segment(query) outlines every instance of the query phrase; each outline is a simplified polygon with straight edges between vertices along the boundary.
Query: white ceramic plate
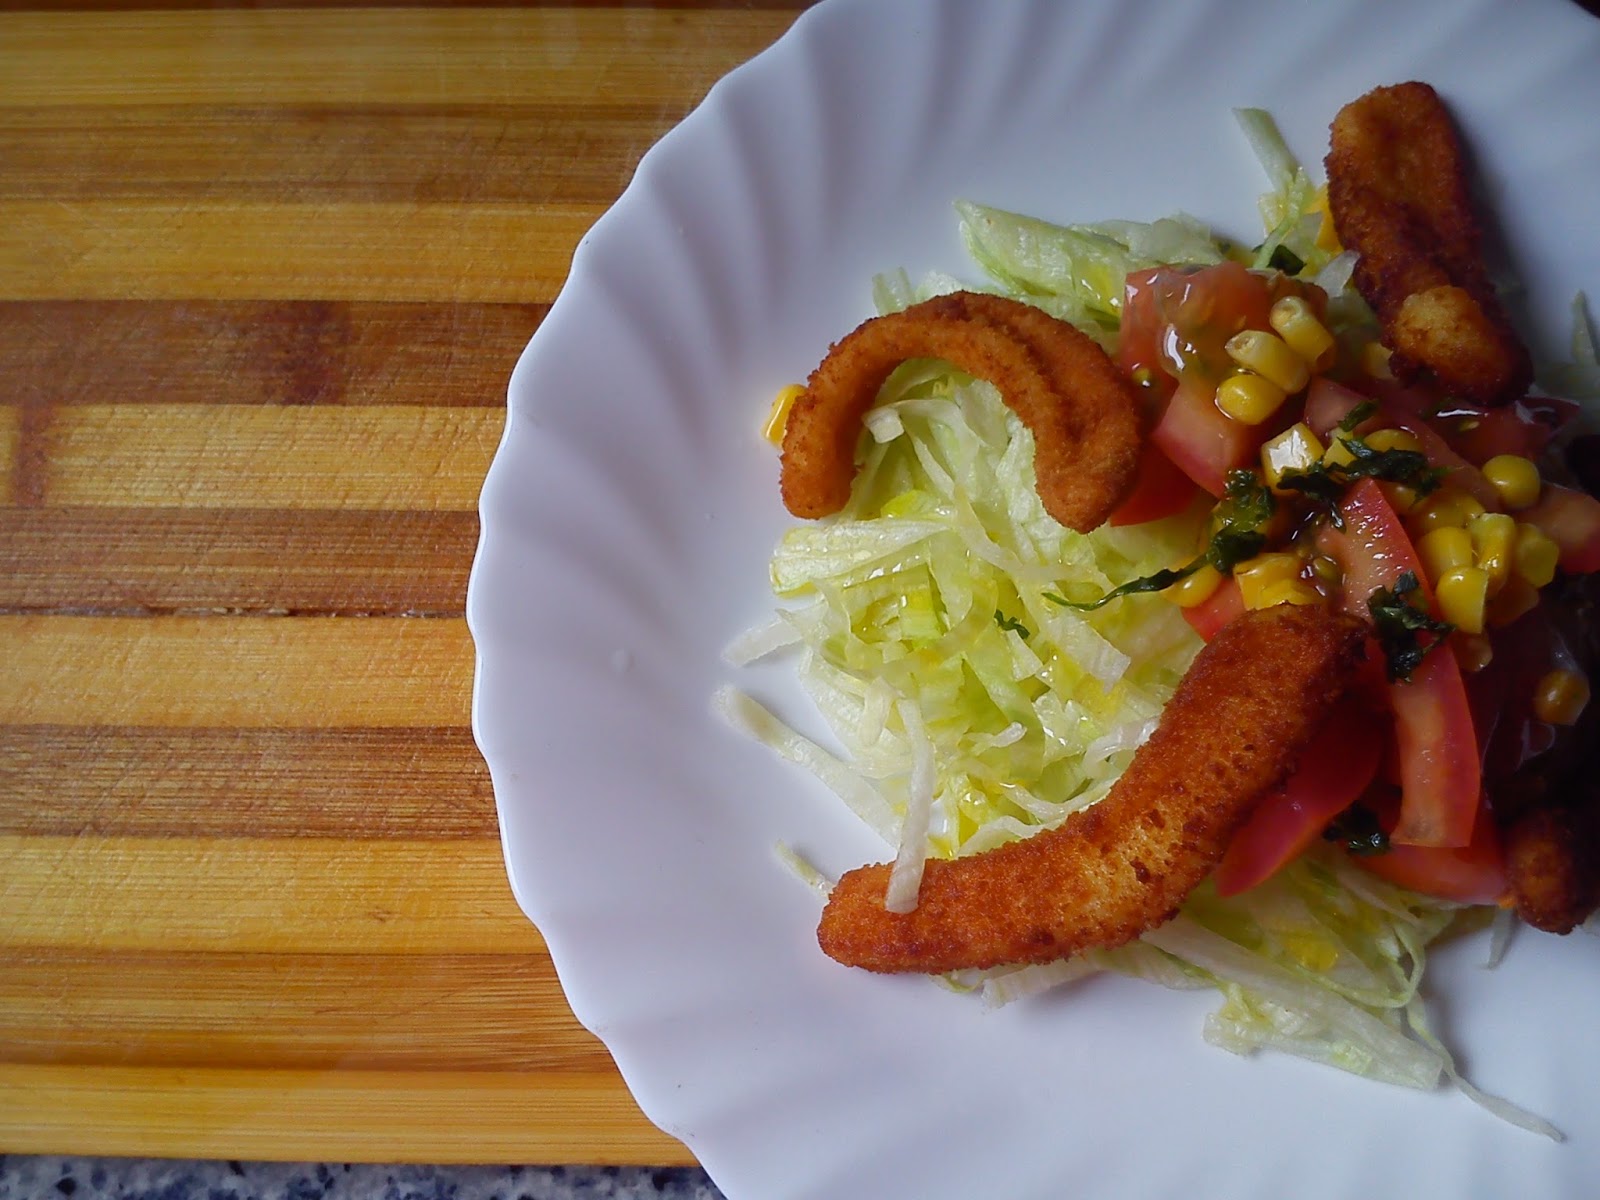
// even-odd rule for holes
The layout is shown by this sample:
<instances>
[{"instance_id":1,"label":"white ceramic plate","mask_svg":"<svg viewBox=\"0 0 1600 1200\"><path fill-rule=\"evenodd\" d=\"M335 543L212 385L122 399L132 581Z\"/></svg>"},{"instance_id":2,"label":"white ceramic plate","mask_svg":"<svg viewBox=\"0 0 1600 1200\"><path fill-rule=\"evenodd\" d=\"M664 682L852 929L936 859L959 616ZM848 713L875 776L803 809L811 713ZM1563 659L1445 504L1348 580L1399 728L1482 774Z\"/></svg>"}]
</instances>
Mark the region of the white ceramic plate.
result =
<instances>
[{"instance_id":1,"label":"white ceramic plate","mask_svg":"<svg viewBox=\"0 0 1600 1200\"><path fill-rule=\"evenodd\" d=\"M730 1197L1575 1195L1600 1176L1592 1013L1600 988L1600 946L1525 933L1500 971L1480 970L1481 942L1440 955L1434 989L1440 1027L1476 1079L1558 1122L1573 1139L1559 1147L1495 1122L1456 1093L1414 1094L1276 1056L1236 1059L1200 1042L1201 1018L1216 1000L1107 977L993 1013L919 980L874 977L827 962L813 942L819 902L773 861L773 843L789 841L834 873L885 851L812 781L724 728L708 711L727 639L768 612L766 558L783 526L775 454L757 433L772 393L806 373L830 341L868 315L870 275L899 266L977 276L959 250L950 201L961 196L1060 220L1150 219L1180 208L1243 238L1258 233L1254 202L1264 183L1228 109L1267 106L1308 163L1321 158L1332 113L1372 85L1419 77L1438 85L1465 126L1514 263L1530 286L1526 313L1542 353L1563 347L1573 291L1599 292L1600 24L1563 0L1293 3L1276 0L1100 0L987 3L840 0L807 13L778 45L732 75L644 160L629 191L581 244L569 282L512 376L508 430L482 496L483 537L467 607L479 654L475 727L494 778L512 886L545 936L576 1015L607 1042L645 1113L692 1148ZM816 727L783 665L740 673L739 683L797 721Z\"/></svg>"}]
</instances>

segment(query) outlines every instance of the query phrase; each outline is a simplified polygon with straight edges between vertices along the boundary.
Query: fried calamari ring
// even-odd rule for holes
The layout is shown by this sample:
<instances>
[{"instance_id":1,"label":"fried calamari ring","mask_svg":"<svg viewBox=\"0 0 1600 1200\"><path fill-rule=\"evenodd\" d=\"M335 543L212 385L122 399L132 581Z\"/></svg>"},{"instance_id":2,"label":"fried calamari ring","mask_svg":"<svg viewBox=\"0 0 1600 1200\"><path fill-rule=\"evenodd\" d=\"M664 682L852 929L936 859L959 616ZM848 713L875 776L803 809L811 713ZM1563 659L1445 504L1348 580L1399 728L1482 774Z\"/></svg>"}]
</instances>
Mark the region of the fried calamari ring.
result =
<instances>
[{"instance_id":1,"label":"fried calamari ring","mask_svg":"<svg viewBox=\"0 0 1600 1200\"><path fill-rule=\"evenodd\" d=\"M916 909L901 915L884 909L889 865L870 866L845 873L827 901L817 936L824 952L841 963L881 972L937 972L1057 960L1090 948L1119 946L1173 917L1186 896L1217 865L1235 832L1262 797L1282 782L1313 733L1351 681L1364 646L1365 626L1353 618L1316 606L1282 606L1248 613L1230 623L1201 651L1166 708L1160 724L1104 800L1047 832L970 857L927 861Z\"/></svg>"},{"instance_id":2,"label":"fried calamari ring","mask_svg":"<svg viewBox=\"0 0 1600 1200\"><path fill-rule=\"evenodd\" d=\"M1381 320L1396 375L1403 379L1431 376L1450 391L1483 404L1506 403L1524 395L1533 375L1529 355L1498 301L1482 259L1481 233L1469 191L1466 160L1453 120L1435 91L1424 83L1413 82L1375 89L1342 108L1332 124L1327 167L1329 208L1341 243L1358 254L1353 281Z\"/></svg>"},{"instance_id":3,"label":"fried calamari ring","mask_svg":"<svg viewBox=\"0 0 1600 1200\"><path fill-rule=\"evenodd\" d=\"M856 469L855 453L863 418L893 370L911 358L936 358L997 385L1002 397L1034 435L1037 488L1046 511L1062 524L1085 533L1103 523L1134 485L1142 439L1140 407L1136 391L1098 344L1075 328L1029 305L995 296L958 291L864 323L830 348L792 408L784 430L781 476L783 502L793 515L812 519L839 511L848 500Z\"/></svg>"}]
</instances>

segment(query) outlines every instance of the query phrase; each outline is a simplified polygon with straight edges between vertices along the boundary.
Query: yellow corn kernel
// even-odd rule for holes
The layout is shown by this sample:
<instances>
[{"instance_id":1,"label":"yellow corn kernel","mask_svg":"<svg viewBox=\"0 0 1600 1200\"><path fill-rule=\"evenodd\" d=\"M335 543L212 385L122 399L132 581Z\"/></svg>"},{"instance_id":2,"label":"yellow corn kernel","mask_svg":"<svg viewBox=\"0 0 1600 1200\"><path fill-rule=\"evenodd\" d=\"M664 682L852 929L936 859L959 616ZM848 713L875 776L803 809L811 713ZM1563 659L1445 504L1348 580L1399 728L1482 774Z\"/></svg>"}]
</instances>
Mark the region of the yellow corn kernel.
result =
<instances>
[{"instance_id":1,"label":"yellow corn kernel","mask_svg":"<svg viewBox=\"0 0 1600 1200\"><path fill-rule=\"evenodd\" d=\"M1258 330L1244 330L1230 338L1223 347L1236 364L1274 383L1287 394L1300 391L1309 383L1310 372L1305 360L1293 351L1283 339L1269 332Z\"/></svg>"},{"instance_id":2,"label":"yellow corn kernel","mask_svg":"<svg viewBox=\"0 0 1600 1200\"><path fill-rule=\"evenodd\" d=\"M1305 422L1299 422L1262 445L1261 458L1265 482L1275 488L1285 473L1293 471L1299 472L1308 470L1322 458L1326 447Z\"/></svg>"},{"instance_id":3,"label":"yellow corn kernel","mask_svg":"<svg viewBox=\"0 0 1600 1200\"><path fill-rule=\"evenodd\" d=\"M1466 634L1458 632L1452 638L1458 663L1461 669L1469 673L1474 673L1482 670L1489 665L1493 658L1493 644L1487 636Z\"/></svg>"},{"instance_id":4,"label":"yellow corn kernel","mask_svg":"<svg viewBox=\"0 0 1600 1200\"><path fill-rule=\"evenodd\" d=\"M1469 519L1466 528L1471 540L1475 564L1489 575L1490 594L1495 595L1510 577L1517 538L1516 522L1508 514L1484 512Z\"/></svg>"},{"instance_id":5,"label":"yellow corn kernel","mask_svg":"<svg viewBox=\"0 0 1600 1200\"><path fill-rule=\"evenodd\" d=\"M1400 450L1421 453L1421 443L1414 434L1407 430L1394 427L1386 427L1374 430L1363 436L1363 441L1372 449L1378 451Z\"/></svg>"},{"instance_id":6,"label":"yellow corn kernel","mask_svg":"<svg viewBox=\"0 0 1600 1200\"><path fill-rule=\"evenodd\" d=\"M1268 608L1283 604L1306 606L1322 604L1325 600L1321 593L1308 583L1301 580L1286 580L1270 584L1256 596L1256 603L1248 606L1254 608Z\"/></svg>"},{"instance_id":7,"label":"yellow corn kernel","mask_svg":"<svg viewBox=\"0 0 1600 1200\"><path fill-rule=\"evenodd\" d=\"M1441 616L1459 630L1469 634L1482 634L1484 627L1489 579L1487 573L1476 567L1458 567L1444 573L1436 585L1435 594Z\"/></svg>"},{"instance_id":8,"label":"yellow corn kernel","mask_svg":"<svg viewBox=\"0 0 1600 1200\"><path fill-rule=\"evenodd\" d=\"M1392 351L1387 347L1376 341L1365 344L1361 352L1361 363L1364 373L1373 379L1389 380L1394 378L1390 363Z\"/></svg>"},{"instance_id":9,"label":"yellow corn kernel","mask_svg":"<svg viewBox=\"0 0 1600 1200\"><path fill-rule=\"evenodd\" d=\"M805 390L804 385L790 384L779 390L773 401L762 431L764 437L773 444L781 444L787 420L794 403Z\"/></svg>"},{"instance_id":10,"label":"yellow corn kernel","mask_svg":"<svg viewBox=\"0 0 1600 1200\"><path fill-rule=\"evenodd\" d=\"M1548 672L1540 678L1535 687L1533 710L1537 718L1550 724L1571 725L1578 720L1590 697L1590 688L1585 676L1572 671L1560 669Z\"/></svg>"},{"instance_id":11,"label":"yellow corn kernel","mask_svg":"<svg viewBox=\"0 0 1600 1200\"><path fill-rule=\"evenodd\" d=\"M1487 622L1491 628L1503 628L1513 623L1539 604L1539 591L1519 576L1513 576L1494 598L1488 603Z\"/></svg>"},{"instance_id":12,"label":"yellow corn kernel","mask_svg":"<svg viewBox=\"0 0 1600 1200\"><path fill-rule=\"evenodd\" d=\"M1537 589L1549 584L1554 578L1560 555L1560 546L1535 525L1520 523L1516 526L1517 536L1513 557L1513 568L1517 576Z\"/></svg>"},{"instance_id":13,"label":"yellow corn kernel","mask_svg":"<svg viewBox=\"0 0 1600 1200\"><path fill-rule=\"evenodd\" d=\"M1314 371L1320 372L1332 365L1337 353L1335 338L1304 299L1297 296L1285 296L1274 303L1269 311L1269 323L1288 346Z\"/></svg>"},{"instance_id":14,"label":"yellow corn kernel","mask_svg":"<svg viewBox=\"0 0 1600 1200\"><path fill-rule=\"evenodd\" d=\"M1509 509L1513 511L1530 507L1538 501L1541 490L1541 480L1537 466L1527 458L1514 455L1498 455L1489 459L1482 467L1482 473Z\"/></svg>"},{"instance_id":15,"label":"yellow corn kernel","mask_svg":"<svg viewBox=\"0 0 1600 1200\"><path fill-rule=\"evenodd\" d=\"M1449 571L1462 567L1474 565L1473 539L1465 528L1453 526L1441 526L1422 536L1416 543L1416 548L1429 581L1435 584Z\"/></svg>"},{"instance_id":16,"label":"yellow corn kernel","mask_svg":"<svg viewBox=\"0 0 1600 1200\"><path fill-rule=\"evenodd\" d=\"M1181 608L1193 608L1211 598L1222 582L1222 575L1207 563L1183 579L1165 589L1164 595Z\"/></svg>"},{"instance_id":17,"label":"yellow corn kernel","mask_svg":"<svg viewBox=\"0 0 1600 1200\"><path fill-rule=\"evenodd\" d=\"M1297 554L1279 552L1260 554L1234 567L1234 577L1239 586L1245 607L1253 609L1267 606L1264 602L1264 595L1277 584L1288 582L1298 582L1305 564Z\"/></svg>"},{"instance_id":18,"label":"yellow corn kernel","mask_svg":"<svg viewBox=\"0 0 1600 1200\"><path fill-rule=\"evenodd\" d=\"M1469 494L1457 488L1447 486L1436 491L1407 516L1408 524L1416 536L1424 536L1434 529L1447 526L1464 527L1471 518L1485 512L1483 505Z\"/></svg>"},{"instance_id":19,"label":"yellow corn kernel","mask_svg":"<svg viewBox=\"0 0 1600 1200\"><path fill-rule=\"evenodd\" d=\"M1286 391L1260 375L1245 372L1230 376L1219 386L1216 399L1217 407L1229 417L1246 425L1258 425L1269 419L1282 405L1286 399Z\"/></svg>"},{"instance_id":20,"label":"yellow corn kernel","mask_svg":"<svg viewBox=\"0 0 1600 1200\"><path fill-rule=\"evenodd\" d=\"M1315 239L1315 246L1332 254L1339 254L1343 248L1338 236L1331 212L1326 183L1317 190L1310 212L1320 213L1321 219Z\"/></svg>"}]
</instances>

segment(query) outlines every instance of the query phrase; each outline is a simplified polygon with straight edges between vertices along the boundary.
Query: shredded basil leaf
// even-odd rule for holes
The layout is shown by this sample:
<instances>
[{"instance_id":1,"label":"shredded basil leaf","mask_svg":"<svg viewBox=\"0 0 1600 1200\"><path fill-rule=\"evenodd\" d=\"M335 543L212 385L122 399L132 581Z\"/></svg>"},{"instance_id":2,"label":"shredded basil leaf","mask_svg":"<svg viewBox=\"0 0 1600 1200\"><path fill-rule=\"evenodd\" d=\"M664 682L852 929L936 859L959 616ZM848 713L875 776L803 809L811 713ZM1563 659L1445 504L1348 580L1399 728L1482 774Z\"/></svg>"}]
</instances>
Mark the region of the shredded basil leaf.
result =
<instances>
[{"instance_id":1,"label":"shredded basil leaf","mask_svg":"<svg viewBox=\"0 0 1600 1200\"><path fill-rule=\"evenodd\" d=\"M1353 433L1356 428L1374 414L1379 407L1374 401L1366 400L1358 403L1345 417L1338 425L1338 431L1346 433Z\"/></svg>"},{"instance_id":2,"label":"shredded basil leaf","mask_svg":"<svg viewBox=\"0 0 1600 1200\"><path fill-rule=\"evenodd\" d=\"M1000 629L1017 633L1025 642L1031 635L1031 631L1016 618L1007 616L997 608L994 612L994 620Z\"/></svg>"},{"instance_id":3,"label":"shredded basil leaf","mask_svg":"<svg viewBox=\"0 0 1600 1200\"><path fill-rule=\"evenodd\" d=\"M1165 569L1122 585L1091 601L1075 602L1053 593L1044 592L1044 598L1061 606L1080 611L1091 611L1125 595L1163 591L1208 564L1225 576L1238 564L1260 553L1267 540L1265 529L1275 512L1276 504L1271 491L1254 471L1233 469L1226 477L1224 497L1213 511L1210 539L1203 553L1183 567Z\"/></svg>"},{"instance_id":4,"label":"shredded basil leaf","mask_svg":"<svg viewBox=\"0 0 1600 1200\"><path fill-rule=\"evenodd\" d=\"M1317 505L1328 509L1336 527L1342 527L1342 519L1336 506L1345 489L1356 480L1367 478L1408 486L1427 496L1439 487L1448 473L1446 469L1431 467L1425 455L1418 451L1398 449L1375 450L1359 437L1351 435L1340 438L1352 456L1352 462L1335 464L1319 462L1304 470L1285 472L1276 485L1282 490L1299 492ZM1359 407L1346 420L1347 424L1359 411ZM1354 423L1359 424L1366 417L1359 417ZM1348 432L1341 423L1340 431Z\"/></svg>"},{"instance_id":5,"label":"shredded basil leaf","mask_svg":"<svg viewBox=\"0 0 1600 1200\"><path fill-rule=\"evenodd\" d=\"M1371 856L1387 853L1390 848L1388 836L1382 829L1374 812L1363 805L1356 804L1345 810L1333 819L1323 832L1323 839L1340 845L1348 853L1358 856Z\"/></svg>"},{"instance_id":6,"label":"shredded basil leaf","mask_svg":"<svg viewBox=\"0 0 1600 1200\"><path fill-rule=\"evenodd\" d=\"M1305 262L1296 254L1280 242L1273 250L1268 259L1267 266L1289 275L1297 275L1304 270Z\"/></svg>"},{"instance_id":7,"label":"shredded basil leaf","mask_svg":"<svg viewBox=\"0 0 1600 1200\"><path fill-rule=\"evenodd\" d=\"M1440 644L1455 627L1430 615L1411 601L1410 597L1420 586L1415 573L1407 571L1400 575L1392 589L1380 588L1367 599L1367 606L1375 627L1376 636L1385 655L1387 676L1390 682L1409 681L1412 673L1428 652ZM1436 635L1424 645L1419 634L1429 633Z\"/></svg>"}]
</instances>

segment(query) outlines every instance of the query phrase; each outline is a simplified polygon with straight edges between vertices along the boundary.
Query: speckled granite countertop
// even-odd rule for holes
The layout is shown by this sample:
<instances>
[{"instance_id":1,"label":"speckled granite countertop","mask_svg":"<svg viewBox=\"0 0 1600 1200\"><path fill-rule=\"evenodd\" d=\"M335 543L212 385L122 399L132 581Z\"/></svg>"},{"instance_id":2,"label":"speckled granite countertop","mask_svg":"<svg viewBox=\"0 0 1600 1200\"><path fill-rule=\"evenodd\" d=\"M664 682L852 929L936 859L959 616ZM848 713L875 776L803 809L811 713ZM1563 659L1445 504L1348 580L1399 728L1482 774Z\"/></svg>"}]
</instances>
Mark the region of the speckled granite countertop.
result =
<instances>
[{"instance_id":1,"label":"speckled granite countertop","mask_svg":"<svg viewBox=\"0 0 1600 1200\"><path fill-rule=\"evenodd\" d=\"M0 1200L724 1200L702 1170L687 1168L544 1167L518 1166L441 1167L340 1164L301 1164L37 1156L0 1156Z\"/></svg>"}]
</instances>

